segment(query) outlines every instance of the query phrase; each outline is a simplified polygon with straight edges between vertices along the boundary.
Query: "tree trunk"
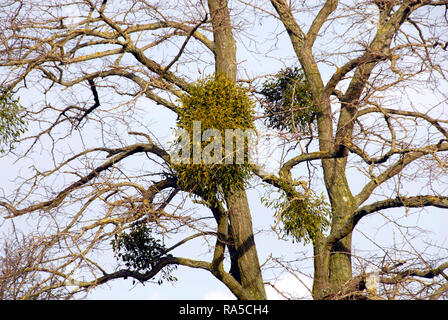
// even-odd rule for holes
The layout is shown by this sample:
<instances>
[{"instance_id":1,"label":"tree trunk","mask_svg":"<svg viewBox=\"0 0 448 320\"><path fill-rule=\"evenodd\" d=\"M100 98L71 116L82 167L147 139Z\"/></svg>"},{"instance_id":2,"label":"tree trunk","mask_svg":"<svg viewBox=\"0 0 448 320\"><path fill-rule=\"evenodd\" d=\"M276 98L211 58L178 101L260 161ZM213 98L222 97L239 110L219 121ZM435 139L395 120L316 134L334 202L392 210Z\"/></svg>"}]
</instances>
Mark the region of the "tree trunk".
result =
<instances>
[{"instance_id":1,"label":"tree trunk","mask_svg":"<svg viewBox=\"0 0 448 320\"><path fill-rule=\"evenodd\" d=\"M327 244L325 236L321 235L314 241L314 268L315 272L313 286L313 297L316 299L323 299L338 293L352 277L351 248L351 240L352 234L350 233L344 238L337 241L331 245ZM325 184L328 192L332 209L331 229L330 234L340 229L351 215L353 210L354 200L346 180L345 169L346 157L335 159L325 160L324 171Z\"/></svg>"},{"instance_id":2,"label":"tree trunk","mask_svg":"<svg viewBox=\"0 0 448 320\"><path fill-rule=\"evenodd\" d=\"M349 188L345 173L345 166L346 158L341 158L332 160L335 162L333 176L331 179L331 186L328 187L333 212L331 228L332 231L336 231L343 226L352 213L352 207L354 203L354 200ZM329 273L330 283L333 291L337 291L341 289L344 284L352 278L351 249L351 239L352 235L351 233L344 238L336 242L332 245L329 263Z\"/></svg>"},{"instance_id":3,"label":"tree trunk","mask_svg":"<svg viewBox=\"0 0 448 320\"><path fill-rule=\"evenodd\" d=\"M225 195L227 205L229 212L229 217L235 251L238 259L231 259L237 262L239 273L232 272L235 274L239 274L242 287L247 291L252 299L266 299L266 295L262 277L256 248L253 233L251 217L246 191L235 188L231 188ZM215 73L225 75L232 81L236 81L237 66L236 61L236 45L232 30L227 0L209 0L208 2L213 30L215 50Z\"/></svg>"},{"instance_id":4,"label":"tree trunk","mask_svg":"<svg viewBox=\"0 0 448 320\"><path fill-rule=\"evenodd\" d=\"M254 239L251 217L246 191L237 189L227 192L226 197L229 213L231 229L232 229L233 241L237 256L237 261L241 283L244 289L248 291L252 299L261 300L265 300L266 296L256 247Z\"/></svg>"},{"instance_id":5,"label":"tree trunk","mask_svg":"<svg viewBox=\"0 0 448 320\"><path fill-rule=\"evenodd\" d=\"M330 294L329 269L329 257L330 251L325 246L325 237L323 234L319 234L313 241L314 255L314 272L312 293L314 300L319 300L323 299Z\"/></svg>"}]
</instances>

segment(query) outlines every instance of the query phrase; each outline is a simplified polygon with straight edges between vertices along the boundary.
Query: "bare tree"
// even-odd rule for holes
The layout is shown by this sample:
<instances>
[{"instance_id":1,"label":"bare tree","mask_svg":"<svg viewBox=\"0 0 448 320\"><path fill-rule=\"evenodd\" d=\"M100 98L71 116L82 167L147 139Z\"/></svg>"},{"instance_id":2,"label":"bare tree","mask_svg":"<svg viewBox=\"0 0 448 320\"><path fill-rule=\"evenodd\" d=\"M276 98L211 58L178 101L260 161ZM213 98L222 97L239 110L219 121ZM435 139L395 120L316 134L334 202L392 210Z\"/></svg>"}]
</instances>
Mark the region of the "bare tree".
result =
<instances>
[{"instance_id":1,"label":"bare tree","mask_svg":"<svg viewBox=\"0 0 448 320\"><path fill-rule=\"evenodd\" d=\"M8 2L1 11L1 85L18 94L32 94L27 110L29 134L20 138L7 157L17 156L29 169L17 176L17 187L0 200L3 218L18 225L28 219L35 219L34 234L50 265L36 259L26 270L35 274L43 273L38 290L18 294L13 298L39 298L45 292L70 285L72 295L119 278L133 278L138 281L171 280L171 267L179 265L208 270L240 299L266 299L246 191L237 185L209 198L179 182L182 176L172 165L168 141L151 126L152 114L165 112L172 120L181 115L182 99L191 94L195 81L203 74L222 74L228 81L244 83L265 104L256 80L266 77L262 69L253 77L245 76L237 58L237 47L261 38L260 34L251 35L243 20L264 19L286 31L272 36L273 46L286 36L295 56L295 61L303 75L301 86L293 85L292 93L303 89L311 102L307 126L294 122L307 106L290 104L281 117L269 112L259 115L260 123L267 117L287 122L276 127L284 151L278 173L269 173L260 165L252 165L252 171L264 182L284 196L282 202L272 202L280 227L299 241L311 241L313 248L313 299L378 297L396 298L398 294L413 298L440 298L447 294L445 252L431 261L416 251L402 264L399 259L381 256L364 259L379 268L378 276L365 271L362 264L353 266L352 234L363 218L393 208L447 207L446 180L448 140L446 106L446 1L296 1L273 0L268 3L216 0L195 3L183 2L131 0L119 2L82 0L76 3L60 0L47 4L31 0ZM174 250L194 239L203 239L211 248L210 261L173 256ZM121 263L115 270L102 262L112 246ZM416 102L414 87L433 92L431 99ZM165 246L166 235L178 237L177 241ZM296 270L280 260L275 260L283 269ZM373 293L372 282L385 284ZM224 270L224 259L230 260L230 270ZM316 196L318 189L325 191L325 197ZM42 154L46 155L45 162L38 163ZM411 279L432 279L429 283Z\"/></svg>"},{"instance_id":2,"label":"bare tree","mask_svg":"<svg viewBox=\"0 0 448 320\"><path fill-rule=\"evenodd\" d=\"M265 299L265 293L251 226L251 217L245 191L237 188L230 189L223 200L200 201L199 206L208 206L213 217L192 214L182 208L187 199L177 194L195 194L194 190L182 190L166 149L153 137L143 118L155 110L152 103L139 110L141 99L150 100L176 114L179 107L177 100L189 92L192 80L186 78L188 68L205 69L208 64L216 65L216 73L224 73L230 82L236 80L236 49L226 1L208 1L208 5L172 2L127 1L118 6L108 2L87 0L77 3L59 1L49 4L31 1L10 2L3 11L2 50L3 84L11 90L31 87L41 90L43 101L34 103L28 109L30 121L41 126L34 135L23 137L20 143L24 148L20 158L30 155L45 139L50 139L52 146L48 150L55 168L33 168L32 178L24 179L15 195L1 203L9 218L17 219L27 215L39 215L45 228L42 232L42 246L54 253L54 246L60 246L59 253L55 253L53 272L66 281L69 277L65 270L83 269L90 273L92 279L78 282L78 288L90 288L114 279L132 277L142 282L149 280L171 265L181 265L208 270L229 287L232 292L241 299ZM189 229L196 232L169 248L160 245L147 248L152 258L146 262L147 269L107 271L90 256L110 245L115 236L117 248L127 229L146 223L159 238L168 233L175 234L182 229ZM170 251L188 241L200 237L216 237L211 262L171 256ZM150 168L143 170L134 167L130 159L146 157ZM223 263L226 246L232 252L231 273L224 270ZM122 139L120 130L125 130L138 141ZM44 182L50 177L58 179L53 187ZM76 141L82 145L81 150L74 144L67 148L67 141ZM94 141L105 146L91 146ZM97 210L100 204L106 210ZM92 94L87 96L84 87ZM144 240L152 241L152 235Z\"/></svg>"},{"instance_id":3,"label":"bare tree","mask_svg":"<svg viewBox=\"0 0 448 320\"><path fill-rule=\"evenodd\" d=\"M41 247L39 239L30 235L19 237L16 232L4 240L1 257L0 286L0 300L33 299L42 299L49 300L70 298L71 294L70 290L67 290L66 283L60 281L57 274L52 271L46 272L48 270L53 270L48 252Z\"/></svg>"},{"instance_id":4,"label":"bare tree","mask_svg":"<svg viewBox=\"0 0 448 320\"><path fill-rule=\"evenodd\" d=\"M307 7L303 4L292 5L282 0L271 0L278 18L285 27L298 60L306 77L316 110L317 134L316 150L296 155L291 158L282 166L278 179L290 180L288 186L295 182L291 177L291 170L299 164L321 159L322 176L332 209L331 226L328 235L318 234L312 239L315 253L313 297L320 299L345 291L344 287L352 280L351 238L355 227L361 219L373 213L396 207L415 208L430 206L447 208L448 202L443 185L447 167L446 153L448 149L446 125L446 90L437 90L438 86L446 86L446 1L379 1L345 2L331 0ZM433 105L421 105L411 99L403 99L397 95L409 93L407 89L414 84L431 90L436 98ZM366 183L355 194L349 171L353 166L366 175ZM425 265L426 272L403 271L400 275L441 275L446 267L445 263L438 266ZM405 184L423 182L420 194L408 194L412 191ZM328 64L336 70L325 79L319 65ZM301 13L313 15L311 21L306 27L300 18ZM333 39L329 48L321 42ZM392 180L393 188L384 188ZM381 189L385 190L383 194L374 194ZM350 33L350 27L358 31Z\"/></svg>"}]
</instances>

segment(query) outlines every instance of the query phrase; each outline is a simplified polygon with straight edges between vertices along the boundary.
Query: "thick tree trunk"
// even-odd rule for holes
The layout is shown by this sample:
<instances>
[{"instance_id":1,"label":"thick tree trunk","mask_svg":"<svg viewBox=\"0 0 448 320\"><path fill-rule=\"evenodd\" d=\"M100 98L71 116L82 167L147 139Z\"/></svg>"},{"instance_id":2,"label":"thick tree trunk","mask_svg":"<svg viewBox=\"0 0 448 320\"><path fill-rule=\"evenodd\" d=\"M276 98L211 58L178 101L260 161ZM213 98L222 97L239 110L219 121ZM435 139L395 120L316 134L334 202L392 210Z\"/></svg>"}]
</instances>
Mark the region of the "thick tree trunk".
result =
<instances>
[{"instance_id":1,"label":"thick tree trunk","mask_svg":"<svg viewBox=\"0 0 448 320\"><path fill-rule=\"evenodd\" d=\"M313 243L314 251L314 271L313 284L312 295L315 300L319 300L323 299L331 293L329 277L329 260L330 250L325 247L325 237L322 233L315 238Z\"/></svg>"},{"instance_id":2,"label":"thick tree trunk","mask_svg":"<svg viewBox=\"0 0 448 320\"><path fill-rule=\"evenodd\" d=\"M337 294L352 277L351 248L351 233L344 238L337 241L331 245L326 241L327 239L322 235L314 241L314 267L315 271L313 287L313 297L316 299L322 299ZM337 159L325 160L324 171L324 177L332 208L332 215L330 235L340 229L346 222L353 212L354 200L347 182L345 172L345 166L346 158L342 157Z\"/></svg>"},{"instance_id":3,"label":"thick tree trunk","mask_svg":"<svg viewBox=\"0 0 448 320\"><path fill-rule=\"evenodd\" d=\"M331 231L337 230L342 227L350 216L354 200L349 188L345 173L345 158L331 160L334 162L334 169L332 175L329 180L327 186L333 211ZM339 290L346 281L350 280L352 276L351 255L351 233L345 238L340 240L332 245L329 266L329 272L330 282L333 290Z\"/></svg>"},{"instance_id":4,"label":"thick tree trunk","mask_svg":"<svg viewBox=\"0 0 448 320\"><path fill-rule=\"evenodd\" d=\"M248 292L251 299L266 299L266 295L260 268L259 261L254 239L250 210L245 190L241 190L236 188L232 188L225 195L227 205L229 212L229 217L235 251L237 256L233 261L237 261L238 272L232 272L239 275L242 287ZM232 30L227 0L209 0L208 3L212 22L215 48L215 57L216 73L226 75L231 81L236 81L237 66L236 61L236 45ZM233 268L237 267L233 264Z\"/></svg>"},{"instance_id":5,"label":"thick tree trunk","mask_svg":"<svg viewBox=\"0 0 448 320\"><path fill-rule=\"evenodd\" d=\"M261 300L265 300L266 296L256 247L254 239L251 217L251 215L245 190L230 190L226 195L226 199L229 211L229 215L233 238L233 241L237 256L237 261L241 283L244 289L248 291L252 299Z\"/></svg>"}]
</instances>

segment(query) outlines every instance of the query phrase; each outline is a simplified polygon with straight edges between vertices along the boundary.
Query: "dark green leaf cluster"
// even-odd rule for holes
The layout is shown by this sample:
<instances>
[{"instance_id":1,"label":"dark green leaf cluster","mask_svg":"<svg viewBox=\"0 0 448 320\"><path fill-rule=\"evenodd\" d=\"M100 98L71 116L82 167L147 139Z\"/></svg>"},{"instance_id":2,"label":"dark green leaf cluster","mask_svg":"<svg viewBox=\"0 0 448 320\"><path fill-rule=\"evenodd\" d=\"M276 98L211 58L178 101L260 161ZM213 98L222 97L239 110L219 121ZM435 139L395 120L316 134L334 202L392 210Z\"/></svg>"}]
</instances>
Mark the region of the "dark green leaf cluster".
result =
<instances>
[{"instance_id":1,"label":"dark green leaf cluster","mask_svg":"<svg viewBox=\"0 0 448 320\"><path fill-rule=\"evenodd\" d=\"M253 122L254 116L254 103L249 97L246 90L238 84L228 80L225 76L215 75L199 81L191 86L188 94L181 100L182 106L178 115L177 126L189 132L191 141L193 141L193 121L201 121L201 134L208 129L218 129L221 135L222 157L221 163L205 164L194 164L192 157L189 164L178 164L172 166L177 173L178 181L180 187L208 200L220 194L231 186L243 188L251 173L246 151L243 163L226 164L225 158L225 129L239 129L244 130L254 128ZM210 142L202 142L202 150ZM234 153L237 147L233 147ZM191 145L191 155L193 154Z\"/></svg>"},{"instance_id":2,"label":"dark green leaf cluster","mask_svg":"<svg viewBox=\"0 0 448 320\"><path fill-rule=\"evenodd\" d=\"M286 236L291 236L294 241L302 241L306 243L313 241L318 233L325 231L329 226L329 218L331 214L331 210L328 204L325 200L324 196L312 195L292 197L286 197L283 193L282 196L278 199L273 200L263 199L266 206L274 208L277 219L279 219L282 224L283 231Z\"/></svg>"},{"instance_id":3,"label":"dark green leaf cluster","mask_svg":"<svg viewBox=\"0 0 448 320\"><path fill-rule=\"evenodd\" d=\"M263 83L261 93L264 97L262 103L265 112L267 125L272 128L283 131L294 132L298 130L308 132L311 124L316 120L316 109L313 103L313 97L303 71L297 67L291 68L289 67L282 70L275 76Z\"/></svg>"},{"instance_id":4,"label":"dark green leaf cluster","mask_svg":"<svg viewBox=\"0 0 448 320\"><path fill-rule=\"evenodd\" d=\"M132 271L137 271L144 272L152 270L160 258L170 256L166 254L166 249L160 239L154 239L151 235L151 230L145 225L139 224L132 227L129 233L123 233L120 235L115 235L115 239L111 241L116 257L125 264L126 268ZM168 281L176 281L177 279L169 274L177 267L175 266L167 266L162 271L162 276L158 283L161 284L164 279Z\"/></svg>"},{"instance_id":5,"label":"dark green leaf cluster","mask_svg":"<svg viewBox=\"0 0 448 320\"><path fill-rule=\"evenodd\" d=\"M22 115L23 108L20 104L18 99L14 98L12 94L4 89L0 89L0 152L5 152L2 146L17 139L18 137L26 131L26 123L23 118Z\"/></svg>"}]
</instances>

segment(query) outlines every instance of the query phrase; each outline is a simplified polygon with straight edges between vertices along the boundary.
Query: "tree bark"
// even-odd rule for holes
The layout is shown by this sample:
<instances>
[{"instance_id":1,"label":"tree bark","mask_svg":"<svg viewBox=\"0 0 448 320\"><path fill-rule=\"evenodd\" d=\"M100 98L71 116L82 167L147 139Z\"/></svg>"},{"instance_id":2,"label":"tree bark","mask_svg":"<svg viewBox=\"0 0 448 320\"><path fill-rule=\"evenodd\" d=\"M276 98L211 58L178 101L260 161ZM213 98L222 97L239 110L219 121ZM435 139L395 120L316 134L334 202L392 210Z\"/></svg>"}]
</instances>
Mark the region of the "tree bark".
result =
<instances>
[{"instance_id":1,"label":"tree bark","mask_svg":"<svg viewBox=\"0 0 448 320\"><path fill-rule=\"evenodd\" d=\"M232 188L225 193L225 199L228 207L231 230L233 238L233 243L237 258L232 260L237 261L238 273L232 272L235 274L239 274L241 285L248 292L251 299L264 300L266 296L256 247L254 239L251 216L247 195L244 189ZM213 30L215 50L215 70L216 74L226 75L229 80L236 81L237 68L236 57L236 43L232 32L232 28L227 0L209 0L208 2ZM237 267L233 264L233 268Z\"/></svg>"},{"instance_id":2,"label":"tree bark","mask_svg":"<svg viewBox=\"0 0 448 320\"><path fill-rule=\"evenodd\" d=\"M352 214L352 208L354 201L347 182L345 172L345 166L346 158L333 159L335 168L333 176L328 179L331 184L326 187L329 192L330 201L333 211L331 227L331 232L339 230L343 226ZM352 233L337 241L331 245L331 249L329 261L329 279L332 291L339 291L343 285L352 278L351 249L351 242Z\"/></svg>"},{"instance_id":3,"label":"tree bark","mask_svg":"<svg viewBox=\"0 0 448 320\"><path fill-rule=\"evenodd\" d=\"M312 293L314 300L319 300L323 299L330 294L329 269L329 254L330 250L326 248L326 244L325 237L322 233L316 236L313 242L314 256L314 272Z\"/></svg>"}]
</instances>

